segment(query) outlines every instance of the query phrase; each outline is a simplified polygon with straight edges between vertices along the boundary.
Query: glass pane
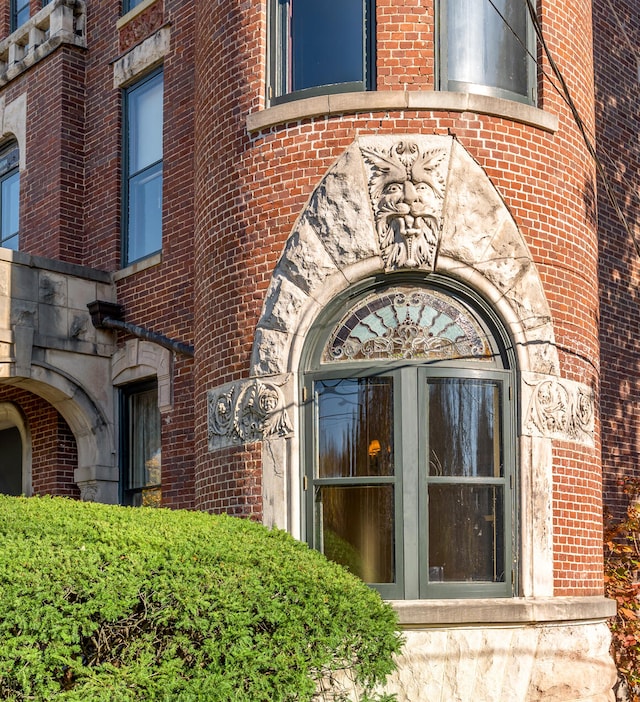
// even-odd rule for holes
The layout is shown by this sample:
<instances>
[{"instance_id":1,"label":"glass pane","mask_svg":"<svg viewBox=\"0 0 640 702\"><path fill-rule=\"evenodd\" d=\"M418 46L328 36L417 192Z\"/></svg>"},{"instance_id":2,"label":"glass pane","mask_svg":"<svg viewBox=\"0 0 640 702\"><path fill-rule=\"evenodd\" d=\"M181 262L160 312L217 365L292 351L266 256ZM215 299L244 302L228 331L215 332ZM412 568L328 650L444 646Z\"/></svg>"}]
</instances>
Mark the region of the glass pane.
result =
<instances>
[{"instance_id":1,"label":"glass pane","mask_svg":"<svg viewBox=\"0 0 640 702\"><path fill-rule=\"evenodd\" d=\"M390 476L394 474L393 459L393 379L388 377L374 378L344 379L318 381L315 386L318 417L318 474L320 478L371 476Z\"/></svg>"},{"instance_id":2,"label":"glass pane","mask_svg":"<svg viewBox=\"0 0 640 702\"><path fill-rule=\"evenodd\" d=\"M529 59L526 51L528 19L526 3L518 0L448 0L447 25L448 29L447 66L449 80L495 87L526 96L528 95L528 69Z\"/></svg>"},{"instance_id":3,"label":"glass pane","mask_svg":"<svg viewBox=\"0 0 640 702\"><path fill-rule=\"evenodd\" d=\"M0 468L0 493L8 495L17 496L21 495L23 491L22 480L22 439L19 431L16 426L0 431L0 454L2 457Z\"/></svg>"},{"instance_id":4,"label":"glass pane","mask_svg":"<svg viewBox=\"0 0 640 702\"><path fill-rule=\"evenodd\" d=\"M129 196L128 247L128 262L135 261L142 257L160 250L162 245L162 162L133 177L129 182Z\"/></svg>"},{"instance_id":5,"label":"glass pane","mask_svg":"<svg viewBox=\"0 0 640 702\"><path fill-rule=\"evenodd\" d=\"M428 488L429 511L429 581L473 581L504 582L505 558L503 490L502 486L432 485Z\"/></svg>"},{"instance_id":6,"label":"glass pane","mask_svg":"<svg viewBox=\"0 0 640 702\"><path fill-rule=\"evenodd\" d=\"M428 403L429 429L428 433L429 463L429 475L434 476L503 477L503 468L501 414L501 385L499 381L487 380L443 378L428 380Z\"/></svg>"},{"instance_id":7,"label":"glass pane","mask_svg":"<svg viewBox=\"0 0 640 702\"><path fill-rule=\"evenodd\" d=\"M160 430L161 424L158 406L157 389L152 389L147 391L135 393L128 398L129 408L129 472L127 489L138 490L143 488L160 486L161 481L161 445Z\"/></svg>"},{"instance_id":8,"label":"glass pane","mask_svg":"<svg viewBox=\"0 0 640 702\"><path fill-rule=\"evenodd\" d=\"M326 486L318 488L316 500L316 542L323 553L330 559L346 567L353 573L368 583L395 583L394 502L394 488L390 485L375 486L341 487Z\"/></svg>"},{"instance_id":9,"label":"glass pane","mask_svg":"<svg viewBox=\"0 0 640 702\"><path fill-rule=\"evenodd\" d=\"M17 234L19 230L19 210L20 178L19 171L16 171L2 180L1 187L2 231L2 246L13 249L17 249L18 239Z\"/></svg>"},{"instance_id":10,"label":"glass pane","mask_svg":"<svg viewBox=\"0 0 640 702\"><path fill-rule=\"evenodd\" d=\"M29 0L16 0L16 28L20 26L26 22L30 18L30 13Z\"/></svg>"},{"instance_id":11,"label":"glass pane","mask_svg":"<svg viewBox=\"0 0 640 702\"><path fill-rule=\"evenodd\" d=\"M163 156L163 84L162 75L158 75L130 91L128 95L128 122L129 176L161 160Z\"/></svg>"},{"instance_id":12,"label":"glass pane","mask_svg":"<svg viewBox=\"0 0 640 702\"><path fill-rule=\"evenodd\" d=\"M292 0L291 35L291 90L295 91L310 87L364 80L364 0Z\"/></svg>"}]
</instances>

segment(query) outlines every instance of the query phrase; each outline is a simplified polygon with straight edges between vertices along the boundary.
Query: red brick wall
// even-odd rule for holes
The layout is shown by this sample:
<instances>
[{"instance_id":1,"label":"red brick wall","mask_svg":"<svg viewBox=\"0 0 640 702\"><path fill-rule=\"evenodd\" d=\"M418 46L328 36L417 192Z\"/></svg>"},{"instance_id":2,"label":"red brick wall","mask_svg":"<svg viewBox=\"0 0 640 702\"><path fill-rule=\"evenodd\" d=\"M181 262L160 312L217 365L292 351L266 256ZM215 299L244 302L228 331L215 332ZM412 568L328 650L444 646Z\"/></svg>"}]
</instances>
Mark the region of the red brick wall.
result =
<instances>
[{"instance_id":1,"label":"red brick wall","mask_svg":"<svg viewBox=\"0 0 640 702\"><path fill-rule=\"evenodd\" d=\"M6 385L0 385L0 402L10 402L17 406L24 416L31 436L32 450L32 488L34 496L48 494L66 496L79 499L80 493L74 481L74 470L77 466L77 452L75 440L71 431L65 421L56 410L39 397L29 392Z\"/></svg>"},{"instance_id":2,"label":"red brick wall","mask_svg":"<svg viewBox=\"0 0 640 702\"><path fill-rule=\"evenodd\" d=\"M600 305L602 385L601 398L603 465L606 503L618 514L628 505L619 483L630 477L640 477L640 347L638 343L639 309L640 257L632 237L626 230L608 198L601 178L598 191ZM609 186L614 194L630 232L637 238L639 233L640 205L638 198L638 174L640 170L640 148L637 116L640 109L640 98L636 58L640 29L640 13L637 3L621 0L615 3L615 16L606 3L597 3L593 12L596 65L596 102L598 151ZM626 31L622 35L616 16Z\"/></svg>"}]
</instances>

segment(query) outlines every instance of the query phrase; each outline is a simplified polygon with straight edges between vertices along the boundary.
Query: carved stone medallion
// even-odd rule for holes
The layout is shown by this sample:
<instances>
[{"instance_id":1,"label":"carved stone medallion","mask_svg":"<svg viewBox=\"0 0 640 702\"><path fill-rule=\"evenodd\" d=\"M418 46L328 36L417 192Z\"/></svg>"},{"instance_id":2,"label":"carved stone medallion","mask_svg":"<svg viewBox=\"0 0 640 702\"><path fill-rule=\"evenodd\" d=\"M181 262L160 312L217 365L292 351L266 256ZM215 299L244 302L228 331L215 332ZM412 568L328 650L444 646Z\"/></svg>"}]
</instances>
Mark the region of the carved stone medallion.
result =
<instances>
[{"instance_id":1,"label":"carved stone medallion","mask_svg":"<svg viewBox=\"0 0 640 702\"><path fill-rule=\"evenodd\" d=\"M587 388L568 381L561 381L557 379L549 379L540 382L535 386L529 405L527 429L546 436L572 440L588 443L592 443L594 428L594 410L592 392Z\"/></svg>"},{"instance_id":2,"label":"carved stone medallion","mask_svg":"<svg viewBox=\"0 0 640 702\"><path fill-rule=\"evenodd\" d=\"M445 188L445 165L447 150L442 148L422 149L413 141L398 141L389 148L361 148L363 156L369 168L369 189L375 217L378 240L386 271L409 268L432 271L435 265L441 230L441 219Z\"/></svg>"},{"instance_id":3,"label":"carved stone medallion","mask_svg":"<svg viewBox=\"0 0 640 702\"><path fill-rule=\"evenodd\" d=\"M286 409L284 397L281 389L277 385L256 380L229 384L208 393L208 424L209 450L215 450L228 446L287 436L293 431Z\"/></svg>"}]
</instances>

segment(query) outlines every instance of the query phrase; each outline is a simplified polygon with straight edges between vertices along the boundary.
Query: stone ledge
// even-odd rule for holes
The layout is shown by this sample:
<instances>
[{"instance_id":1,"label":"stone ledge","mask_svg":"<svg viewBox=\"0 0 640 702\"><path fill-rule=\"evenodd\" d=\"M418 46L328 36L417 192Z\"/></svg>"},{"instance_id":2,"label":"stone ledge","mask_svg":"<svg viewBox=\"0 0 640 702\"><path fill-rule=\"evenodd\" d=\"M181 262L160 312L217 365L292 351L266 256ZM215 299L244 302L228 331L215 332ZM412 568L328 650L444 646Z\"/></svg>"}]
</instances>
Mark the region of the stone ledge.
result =
<instances>
[{"instance_id":1,"label":"stone ledge","mask_svg":"<svg viewBox=\"0 0 640 702\"><path fill-rule=\"evenodd\" d=\"M145 258L138 260L126 267L117 271L112 274L113 281L116 282L147 269L161 264L162 260L162 254L160 251Z\"/></svg>"},{"instance_id":2,"label":"stone ledge","mask_svg":"<svg viewBox=\"0 0 640 702\"><path fill-rule=\"evenodd\" d=\"M439 91L370 91L366 92L338 93L307 98L277 105L248 115L246 121L247 132L252 133L261 131L273 126L296 122L313 117L374 112L413 110L417 111L433 111L470 112L501 117L532 126L551 133L558 130L558 117L552 114L526 104L508 100L468 93Z\"/></svg>"},{"instance_id":3,"label":"stone ledge","mask_svg":"<svg viewBox=\"0 0 640 702\"><path fill-rule=\"evenodd\" d=\"M42 269L48 271L76 277L107 284L111 284L111 274L108 272L80 265L43 257L35 256L22 252L0 247L0 261L5 261L17 265L21 265L30 268Z\"/></svg>"},{"instance_id":4,"label":"stone ledge","mask_svg":"<svg viewBox=\"0 0 640 702\"><path fill-rule=\"evenodd\" d=\"M614 601L601 597L556 597L550 598L472 599L389 601L399 617L400 626L404 629L424 628L471 625L540 623L547 622L573 622L603 620L616 615L616 605Z\"/></svg>"}]
</instances>

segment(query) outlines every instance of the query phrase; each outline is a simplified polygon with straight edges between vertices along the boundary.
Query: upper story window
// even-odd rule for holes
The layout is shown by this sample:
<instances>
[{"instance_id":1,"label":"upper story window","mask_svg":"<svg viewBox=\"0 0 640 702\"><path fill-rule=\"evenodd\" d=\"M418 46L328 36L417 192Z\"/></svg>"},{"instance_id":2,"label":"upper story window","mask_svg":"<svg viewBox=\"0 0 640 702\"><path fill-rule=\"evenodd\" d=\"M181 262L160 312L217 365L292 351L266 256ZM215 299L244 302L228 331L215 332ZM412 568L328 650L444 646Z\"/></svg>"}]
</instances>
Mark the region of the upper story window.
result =
<instances>
[{"instance_id":1,"label":"upper story window","mask_svg":"<svg viewBox=\"0 0 640 702\"><path fill-rule=\"evenodd\" d=\"M439 83L442 90L462 91L521 101L534 104L536 99L535 37L528 11L526 0L439 0Z\"/></svg>"},{"instance_id":2,"label":"upper story window","mask_svg":"<svg viewBox=\"0 0 640 702\"><path fill-rule=\"evenodd\" d=\"M330 92L345 92L372 89L374 80L374 30L375 4L373 0L271 0L271 63L270 98L272 103Z\"/></svg>"},{"instance_id":3,"label":"upper story window","mask_svg":"<svg viewBox=\"0 0 640 702\"><path fill-rule=\"evenodd\" d=\"M513 396L513 359L502 331L467 298L447 288L397 284L362 295L351 308L319 331L305 373L304 445L306 534L310 544L378 589L383 596L394 599L509 596L516 593L515 484Z\"/></svg>"},{"instance_id":4,"label":"upper story window","mask_svg":"<svg viewBox=\"0 0 640 702\"><path fill-rule=\"evenodd\" d=\"M162 193L163 169L163 71L157 71L136 83L125 91L124 148L124 211L123 264L127 265L162 250Z\"/></svg>"},{"instance_id":5,"label":"upper story window","mask_svg":"<svg viewBox=\"0 0 640 702\"><path fill-rule=\"evenodd\" d=\"M0 151L0 246L17 250L19 243L19 215L20 193L19 152L18 145L13 142Z\"/></svg>"},{"instance_id":6,"label":"upper story window","mask_svg":"<svg viewBox=\"0 0 640 702\"><path fill-rule=\"evenodd\" d=\"M12 33L14 31L28 20L30 16L30 4L29 0L11 0L10 7L10 29Z\"/></svg>"},{"instance_id":7,"label":"upper story window","mask_svg":"<svg viewBox=\"0 0 640 702\"><path fill-rule=\"evenodd\" d=\"M158 405L157 381L146 382L123 386L121 392L121 499L123 504L135 506L160 506L161 500L161 417Z\"/></svg>"},{"instance_id":8,"label":"upper story window","mask_svg":"<svg viewBox=\"0 0 640 702\"><path fill-rule=\"evenodd\" d=\"M125 14L131 10L135 7L143 2L143 0L123 0L123 14Z\"/></svg>"}]
</instances>

